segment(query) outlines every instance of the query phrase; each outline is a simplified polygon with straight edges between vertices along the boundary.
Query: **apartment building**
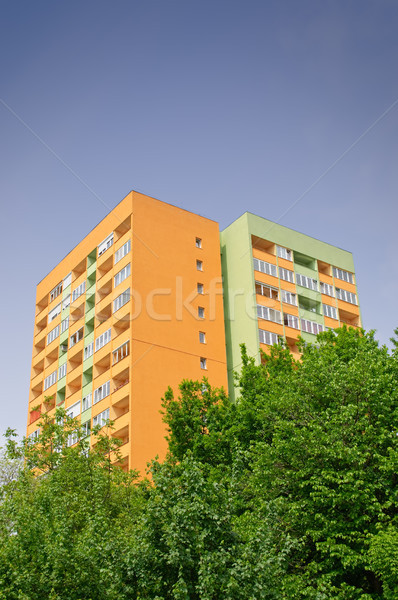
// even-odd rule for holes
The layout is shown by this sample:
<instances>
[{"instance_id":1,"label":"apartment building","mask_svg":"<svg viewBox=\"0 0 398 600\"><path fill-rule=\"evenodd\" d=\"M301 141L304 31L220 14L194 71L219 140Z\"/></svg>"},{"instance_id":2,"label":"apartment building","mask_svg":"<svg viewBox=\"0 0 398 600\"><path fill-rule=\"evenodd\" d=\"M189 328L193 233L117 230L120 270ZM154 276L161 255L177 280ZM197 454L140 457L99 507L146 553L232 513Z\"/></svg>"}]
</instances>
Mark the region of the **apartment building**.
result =
<instances>
[{"instance_id":1,"label":"apartment building","mask_svg":"<svg viewBox=\"0 0 398 600\"><path fill-rule=\"evenodd\" d=\"M214 385L226 387L226 363L219 234L218 223L138 193L131 192L37 285L37 293L27 434L33 438L37 435L39 418L43 412L54 413L57 406L65 408L69 415L79 418L87 437L94 425L105 425L109 419L115 421L112 435L123 440L121 451L124 468L137 468L144 474L147 462L156 456L163 458L166 452L165 430L160 412L161 399L169 385L176 389L183 378L201 379L205 374Z\"/></svg>"},{"instance_id":2,"label":"apartment building","mask_svg":"<svg viewBox=\"0 0 398 600\"><path fill-rule=\"evenodd\" d=\"M224 302L229 390L234 397L233 372L238 371L241 363L239 343L245 343L249 354L260 361L260 348L269 353L270 346L284 338L294 357L299 358L297 343L299 336L308 341L314 342L318 333L328 328L338 328L344 324L355 327L361 326L361 321L353 260L351 253L249 213L246 213L221 232L222 269L224 281Z\"/></svg>"},{"instance_id":3,"label":"apartment building","mask_svg":"<svg viewBox=\"0 0 398 600\"><path fill-rule=\"evenodd\" d=\"M144 474L147 462L156 456L162 459L166 452L165 429L160 412L162 397L169 385L176 391L182 379L201 379L206 375L213 386L227 387L234 398L233 372L240 369L240 344L245 343L249 354L261 360L260 348L266 352L283 337L295 356L299 357L297 343L299 336L313 342L320 331L346 324L357 328L361 323L353 261L350 253L247 212L220 233L216 222L132 191L37 285L37 293L27 433L32 439L37 435L40 416L61 407L80 420L83 433L91 442L91 430L96 424L106 427L109 419L115 423L110 435L122 439L122 468L136 468ZM70 445L76 443L77 437L70 436Z\"/></svg>"}]
</instances>

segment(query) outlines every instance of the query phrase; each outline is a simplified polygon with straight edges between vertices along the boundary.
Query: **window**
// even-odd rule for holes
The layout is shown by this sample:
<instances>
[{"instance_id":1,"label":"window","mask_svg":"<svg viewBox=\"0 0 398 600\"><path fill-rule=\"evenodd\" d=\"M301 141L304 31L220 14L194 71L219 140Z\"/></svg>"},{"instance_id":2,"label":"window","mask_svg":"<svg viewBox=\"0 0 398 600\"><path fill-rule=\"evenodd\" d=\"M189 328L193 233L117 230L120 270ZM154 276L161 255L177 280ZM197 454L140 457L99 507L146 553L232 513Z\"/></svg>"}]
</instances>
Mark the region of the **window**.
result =
<instances>
[{"instance_id":1,"label":"window","mask_svg":"<svg viewBox=\"0 0 398 600\"><path fill-rule=\"evenodd\" d=\"M283 290L282 291L282 302L296 306L297 306L297 298L296 294Z\"/></svg>"},{"instance_id":2,"label":"window","mask_svg":"<svg viewBox=\"0 0 398 600\"><path fill-rule=\"evenodd\" d=\"M51 302L57 297L61 294L63 288L63 284L61 281L50 293L50 302Z\"/></svg>"},{"instance_id":3,"label":"window","mask_svg":"<svg viewBox=\"0 0 398 600\"><path fill-rule=\"evenodd\" d=\"M205 309L202 307L198 307L198 317L202 319L205 317Z\"/></svg>"},{"instance_id":4,"label":"window","mask_svg":"<svg viewBox=\"0 0 398 600\"><path fill-rule=\"evenodd\" d=\"M113 234L112 232L109 236L98 245L98 257L102 255L105 251L111 247L113 243Z\"/></svg>"},{"instance_id":5,"label":"window","mask_svg":"<svg viewBox=\"0 0 398 600\"><path fill-rule=\"evenodd\" d=\"M66 409L66 416L73 419L74 418L76 418L80 413L80 401L78 401L71 406Z\"/></svg>"},{"instance_id":6,"label":"window","mask_svg":"<svg viewBox=\"0 0 398 600\"><path fill-rule=\"evenodd\" d=\"M196 266L197 270L202 271L203 271L203 262L200 260L196 260Z\"/></svg>"},{"instance_id":7,"label":"window","mask_svg":"<svg viewBox=\"0 0 398 600\"><path fill-rule=\"evenodd\" d=\"M111 339L111 328L109 328L109 329L99 336L95 341L95 352L97 351L107 344Z\"/></svg>"},{"instance_id":8,"label":"window","mask_svg":"<svg viewBox=\"0 0 398 600\"><path fill-rule=\"evenodd\" d=\"M323 315L333 319L338 319L337 315L337 311L335 307L325 304L323 304Z\"/></svg>"},{"instance_id":9,"label":"window","mask_svg":"<svg viewBox=\"0 0 398 600\"><path fill-rule=\"evenodd\" d=\"M348 283L354 284L353 274L351 273L336 267L333 267L333 273L334 277L335 277Z\"/></svg>"},{"instance_id":10,"label":"window","mask_svg":"<svg viewBox=\"0 0 398 600\"><path fill-rule=\"evenodd\" d=\"M131 240L128 240L122 247L115 252L115 260L114 258L115 265L118 262L131 251Z\"/></svg>"},{"instance_id":11,"label":"window","mask_svg":"<svg viewBox=\"0 0 398 600\"><path fill-rule=\"evenodd\" d=\"M84 294L86 286L86 282L85 281L82 283L76 288L72 291L72 302L73 302L83 294Z\"/></svg>"},{"instance_id":12,"label":"window","mask_svg":"<svg viewBox=\"0 0 398 600\"><path fill-rule=\"evenodd\" d=\"M64 364L59 367L58 372L58 380L66 376L67 368L67 363L65 362Z\"/></svg>"},{"instance_id":13,"label":"window","mask_svg":"<svg viewBox=\"0 0 398 600\"><path fill-rule=\"evenodd\" d=\"M333 297L335 297L334 290L333 286L329 284L322 282L320 282L320 289L323 294Z\"/></svg>"},{"instance_id":14,"label":"window","mask_svg":"<svg viewBox=\"0 0 398 600\"><path fill-rule=\"evenodd\" d=\"M309 277L296 273L296 284L309 289L316 291L318 291L318 281Z\"/></svg>"},{"instance_id":15,"label":"window","mask_svg":"<svg viewBox=\"0 0 398 600\"><path fill-rule=\"evenodd\" d=\"M283 317L285 326L291 327L292 328L299 329L299 320L297 316L292 315L285 313L284 313Z\"/></svg>"},{"instance_id":16,"label":"window","mask_svg":"<svg viewBox=\"0 0 398 600\"><path fill-rule=\"evenodd\" d=\"M279 343L279 337L277 334L269 332L265 330L259 329L259 337L260 343L271 345Z\"/></svg>"},{"instance_id":17,"label":"window","mask_svg":"<svg viewBox=\"0 0 398 600\"><path fill-rule=\"evenodd\" d=\"M196 236L195 244L197 248L202 248L202 239L197 237Z\"/></svg>"},{"instance_id":18,"label":"window","mask_svg":"<svg viewBox=\"0 0 398 600\"><path fill-rule=\"evenodd\" d=\"M272 299L277 300L279 299L279 291L278 289L261 283L256 281L255 286L256 294L264 296Z\"/></svg>"},{"instance_id":19,"label":"window","mask_svg":"<svg viewBox=\"0 0 398 600\"><path fill-rule=\"evenodd\" d=\"M61 310L61 304L59 303L56 307L49 312L48 317L48 322L50 322L53 320L60 314Z\"/></svg>"},{"instance_id":20,"label":"window","mask_svg":"<svg viewBox=\"0 0 398 600\"><path fill-rule=\"evenodd\" d=\"M108 423L110 411L108 407L107 409L102 412L94 417L93 418L93 425L94 427L98 425L102 427Z\"/></svg>"},{"instance_id":21,"label":"window","mask_svg":"<svg viewBox=\"0 0 398 600\"><path fill-rule=\"evenodd\" d=\"M114 280L114 287L115 287L125 280L130 274L130 263L128 263L124 268L115 275Z\"/></svg>"},{"instance_id":22,"label":"window","mask_svg":"<svg viewBox=\"0 0 398 600\"><path fill-rule=\"evenodd\" d=\"M129 302L130 298L130 288L129 288L125 291L113 301L113 312L115 312L121 308L124 305Z\"/></svg>"},{"instance_id":23,"label":"window","mask_svg":"<svg viewBox=\"0 0 398 600\"><path fill-rule=\"evenodd\" d=\"M73 431L72 433L68 435L67 441L66 443L67 447L70 447L77 443L79 438L78 431Z\"/></svg>"},{"instance_id":24,"label":"window","mask_svg":"<svg viewBox=\"0 0 398 600\"><path fill-rule=\"evenodd\" d=\"M32 441L36 440L39 437L40 433L40 429L36 429L36 430L32 432L32 433L28 435L28 439Z\"/></svg>"},{"instance_id":25,"label":"window","mask_svg":"<svg viewBox=\"0 0 398 600\"><path fill-rule=\"evenodd\" d=\"M68 328L69 326L69 317L68 317L61 321L61 333L65 332Z\"/></svg>"},{"instance_id":26,"label":"window","mask_svg":"<svg viewBox=\"0 0 398 600\"><path fill-rule=\"evenodd\" d=\"M127 341L112 352L112 363L113 365L117 363L121 360L129 355L130 345L129 339L128 341Z\"/></svg>"},{"instance_id":27,"label":"window","mask_svg":"<svg viewBox=\"0 0 398 600\"><path fill-rule=\"evenodd\" d=\"M253 261L254 266L254 270L259 271L266 274L271 275L276 277L277 275L277 271L276 266L270 263L254 258Z\"/></svg>"},{"instance_id":28,"label":"window","mask_svg":"<svg viewBox=\"0 0 398 600\"><path fill-rule=\"evenodd\" d=\"M90 435L91 428L90 427L90 420L88 420L81 424L81 437L83 438L88 436L89 435Z\"/></svg>"},{"instance_id":29,"label":"window","mask_svg":"<svg viewBox=\"0 0 398 600\"><path fill-rule=\"evenodd\" d=\"M277 323L282 323L282 319L281 312L265 306L261 305L257 305L257 314L258 318L260 318L271 321Z\"/></svg>"},{"instance_id":30,"label":"window","mask_svg":"<svg viewBox=\"0 0 398 600\"><path fill-rule=\"evenodd\" d=\"M83 338L83 328L81 328L74 334L70 337L70 342L69 347L71 348Z\"/></svg>"},{"instance_id":31,"label":"window","mask_svg":"<svg viewBox=\"0 0 398 600\"><path fill-rule=\"evenodd\" d=\"M336 297L341 300L348 302L352 304L357 305L357 298L355 294L345 290L337 288L335 288L336 292Z\"/></svg>"},{"instance_id":32,"label":"window","mask_svg":"<svg viewBox=\"0 0 398 600\"><path fill-rule=\"evenodd\" d=\"M63 283L63 287L64 291L71 283L72 279L72 273L70 273L64 278Z\"/></svg>"},{"instance_id":33,"label":"window","mask_svg":"<svg viewBox=\"0 0 398 600\"><path fill-rule=\"evenodd\" d=\"M201 369L207 370L205 369L207 369L207 359L202 357L200 359L200 365Z\"/></svg>"},{"instance_id":34,"label":"window","mask_svg":"<svg viewBox=\"0 0 398 600\"><path fill-rule=\"evenodd\" d=\"M283 268L279 268L279 274L281 279L294 283L294 275L293 271L288 270Z\"/></svg>"},{"instance_id":35,"label":"window","mask_svg":"<svg viewBox=\"0 0 398 600\"><path fill-rule=\"evenodd\" d=\"M64 310L70 305L71 301L71 294L67 294L69 295L63 300L62 305L62 310Z\"/></svg>"},{"instance_id":36,"label":"window","mask_svg":"<svg viewBox=\"0 0 398 600\"><path fill-rule=\"evenodd\" d=\"M316 322L310 321L305 319L301 319L301 329L302 331L316 335L324 330L324 326Z\"/></svg>"},{"instance_id":37,"label":"window","mask_svg":"<svg viewBox=\"0 0 398 600\"><path fill-rule=\"evenodd\" d=\"M200 294L204 294L204 285L201 283L197 283L197 293Z\"/></svg>"},{"instance_id":38,"label":"window","mask_svg":"<svg viewBox=\"0 0 398 600\"><path fill-rule=\"evenodd\" d=\"M107 382L97 388L94 392L94 404L98 403L100 401L106 397L110 394L110 381L107 381Z\"/></svg>"},{"instance_id":39,"label":"window","mask_svg":"<svg viewBox=\"0 0 398 600\"><path fill-rule=\"evenodd\" d=\"M283 247L277 245L276 247L277 249L277 256L287 260L292 261L292 251Z\"/></svg>"},{"instance_id":40,"label":"window","mask_svg":"<svg viewBox=\"0 0 398 600\"><path fill-rule=\"evenodd\" d=\"M87 345L84 349L83 360L87 360L91 355L92 357L94 344L92 341L91 343Z\"/></svg>"},{"instance_id":41,"label":"window","mask_svg":"<svg viewBox=\"0 0 398 600\"><path fill-rule=\"evenodd\" d=\"M49 344L59 336L60 328L60 326L58 325L52 330L48 333L47 338L47 345Z\"/></svg>"},{"instance_id":42,"label":"window","mask_svg":"<svg viewBox=\"0 0 398 600\"><path fill-rule=\"evenodd\" d=\"M56 370L49 375L49 376L44 379L44 390L46 390L54 384L56 383L57 379L57 370Z\"/></svg>"},{"instance_id":43,"label":"window","mask_svg":"<svg viewBox=\"0 0 398 600\"><path fill-rule=\"evenodd\" d=\"M83 412L91 407L92 399L92 393L90 392L89 394L85 396L82 400L82 412Z\"/></svg>"},{"instance_id":44,"label":"window","mask_svg":"<svg viewBox=\"0 0 398 600\"><path fill-rule=\"evenodd\" d=\"M199 332L199 342L203 344L207 343L206 342L206 336L205 332Z\"/></svg>"}]
</instances>

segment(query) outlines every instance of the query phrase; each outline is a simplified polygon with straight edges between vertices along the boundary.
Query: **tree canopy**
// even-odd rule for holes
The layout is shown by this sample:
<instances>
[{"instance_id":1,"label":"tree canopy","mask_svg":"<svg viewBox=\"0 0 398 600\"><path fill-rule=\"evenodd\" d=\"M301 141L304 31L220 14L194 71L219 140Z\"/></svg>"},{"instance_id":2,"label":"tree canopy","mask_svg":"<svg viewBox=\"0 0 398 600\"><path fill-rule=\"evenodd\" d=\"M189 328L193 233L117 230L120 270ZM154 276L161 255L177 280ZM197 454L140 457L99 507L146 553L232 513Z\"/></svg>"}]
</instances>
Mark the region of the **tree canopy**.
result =
<instances>
[{"instance_id":1,"label":"tree canopy","mask_svg":"<svg viewBox=\"0 0 398 600\"><path fill-rule=\"evenodd\" d=\"M319 334L316 344L301 343L302 359L296 362L286 348L275 345L258 366L242 346L242 370L238 377L239 399L232 404L223 390L213 389L208 381L182 381L178 399L169 388L161 405L168 432L169 454L164 462L152 461L148 480L114 466L117 447L97 430L98 444L89 453L83 439L70 449L65 441L77 424L62 415L63 421L44 421L36 444L9 445L12 456L25 455L25 466L16 477L2 482L0 509L0 600L73 600L144 599L151 600L386 599L398 598L397 464L398 460L398 345L391 351L378 345L372 333L344 328Z\"/></svg>"}]
</instances>

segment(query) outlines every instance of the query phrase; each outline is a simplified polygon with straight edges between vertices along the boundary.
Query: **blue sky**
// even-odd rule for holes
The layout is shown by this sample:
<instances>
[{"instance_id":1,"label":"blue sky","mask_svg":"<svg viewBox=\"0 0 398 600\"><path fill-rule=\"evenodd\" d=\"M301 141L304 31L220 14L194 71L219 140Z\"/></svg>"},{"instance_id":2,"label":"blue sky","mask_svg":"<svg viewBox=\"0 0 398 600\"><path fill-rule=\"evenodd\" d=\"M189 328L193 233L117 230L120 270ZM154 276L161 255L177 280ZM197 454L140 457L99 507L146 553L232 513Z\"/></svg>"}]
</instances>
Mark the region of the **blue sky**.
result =
<instances>
[{"instance_id":1,"label":"blue sky","mask_svg":"<svg viewBox=\"0 0 398 600\"><path fill-rule=\"evenodd\" d=\"M328 1L180 1L46 1L3 1L0 28L0 134L2 230L2 340L0 361L2 386L0 432L9 426L25 433L36 285L132 188L219 221L222 229L247 210L353 252L365 328L376 329L380 343L387 343L397 323L398 113L398 3L386 0Z\"/></svg>"}]
</instances>

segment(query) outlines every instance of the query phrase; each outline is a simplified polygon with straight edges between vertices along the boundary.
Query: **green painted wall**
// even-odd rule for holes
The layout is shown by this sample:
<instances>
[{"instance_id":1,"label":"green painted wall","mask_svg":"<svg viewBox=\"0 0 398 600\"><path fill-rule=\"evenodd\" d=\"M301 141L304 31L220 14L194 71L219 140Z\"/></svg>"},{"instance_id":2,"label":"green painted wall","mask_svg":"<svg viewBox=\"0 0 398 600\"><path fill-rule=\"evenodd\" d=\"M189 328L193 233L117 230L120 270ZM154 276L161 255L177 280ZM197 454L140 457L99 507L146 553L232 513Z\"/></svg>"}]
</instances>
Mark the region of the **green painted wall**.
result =
<instances>
[{"instance_id":1,"label":"green painted wall","mask_svg":"<svg viewBox=\"0 0 398 600\"><path fill-rule=\"evenodd\" d=\"M241 362L239 345L244 342L250 355L260 361L257 314L256 307L251 237L253 235L285 247L314 259L325 262L351 272L355 272L351 253L253 214L245 213L220 233L224 297L225 326L229 391L231 397L235 399L236 393L233 383L233 372L240 370ZM324 324L321 300L321 294L297 285L297 293L305 298L312 299L319 303L318 313L299 308L300 317ZM319 280L316 261L313 263L314 269L292 262L291 269L301 274ZM315 341L315 336L302 332L302 337L308 341Z\"/></svg>"}]
</instances>

